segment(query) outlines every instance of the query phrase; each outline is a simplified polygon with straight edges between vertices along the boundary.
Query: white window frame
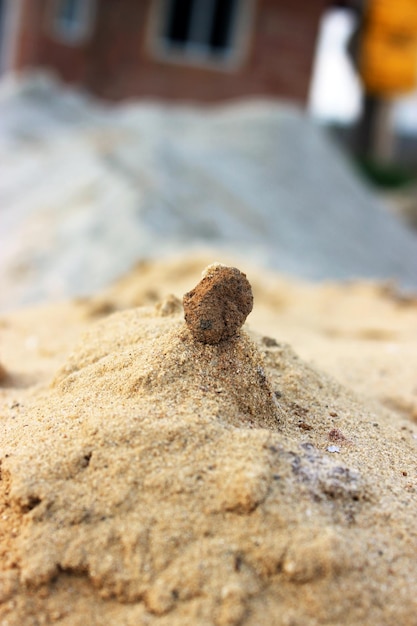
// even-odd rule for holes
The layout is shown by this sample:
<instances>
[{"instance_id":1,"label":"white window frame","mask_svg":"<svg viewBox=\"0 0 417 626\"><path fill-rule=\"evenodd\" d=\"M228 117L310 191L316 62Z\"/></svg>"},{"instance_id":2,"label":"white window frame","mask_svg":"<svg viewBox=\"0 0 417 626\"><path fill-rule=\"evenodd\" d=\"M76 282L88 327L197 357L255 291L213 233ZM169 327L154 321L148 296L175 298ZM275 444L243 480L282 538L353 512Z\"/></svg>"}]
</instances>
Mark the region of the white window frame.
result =
<instances>
[{"instance_id":1,"label":"white window frame","mask_svg":"<svg viewBox=\"0 0 417 626\"><path fill-rule=\"evenodd\" d=\"M231 48L223 54L217 56L213 55L210 47L203 44L188 42L183 48L178 50L174 47L168 46L161 35L161 27L166 17L166 5L165 0L154 0L147 35L147 48L151 55L158 60L168 63L201 67L218 71L236 71L244 63L249 51L254 12L255 0L240 0L242 6L235 17L232 26ZM203 24L199 23L198 16L191 20L190 32L198 35Z\"/></svg>"},{"instance_id":2,"label":"white window frame","mask_svg":"<svg viewBox=\"0 0 417 626\"><path fill-rule=\"evenodd\" d=\"M85 42L89 39L92 33L96 15L96 0L80 0L79 5L80 10L76 20L65 23L60 16L60 7L68 0L52 0L51 7L50 20L49 20L54 38L69 45L75 46Z\"/></svg>"}]
</instances>

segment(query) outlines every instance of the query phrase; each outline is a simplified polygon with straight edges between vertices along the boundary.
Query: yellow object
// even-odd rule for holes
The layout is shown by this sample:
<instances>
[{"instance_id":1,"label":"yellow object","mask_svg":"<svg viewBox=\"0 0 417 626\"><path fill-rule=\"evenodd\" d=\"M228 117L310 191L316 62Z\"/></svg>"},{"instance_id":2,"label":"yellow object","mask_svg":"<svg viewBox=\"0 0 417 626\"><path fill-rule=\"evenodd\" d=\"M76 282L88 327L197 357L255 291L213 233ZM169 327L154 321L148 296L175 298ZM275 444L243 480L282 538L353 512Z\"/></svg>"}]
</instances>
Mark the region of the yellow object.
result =
<instances>
[{"instance_id":1,"label":"yellow object","mask_svg":"<svg viewBox=\"0 0 417 626\"><path fill-rule=\"evenodd\" d=\"M374 27L390 30L405 30L409 32L413 32L417 35L417 0L368 0L367 17Z\"/></svg>"},{"instance_id":2,"label":"yellow object","mask_svg":"<svg viewBox=\"0 0 417 626\"><path fill-rule=\"evenodd\" d=\"M394 96L413 90L417 84L417 0L369 0L368 8L365 18L365 26L362 38L359 63L359 69L364 85L368 92L384 97Z\"/></svg>"}]
</instances>

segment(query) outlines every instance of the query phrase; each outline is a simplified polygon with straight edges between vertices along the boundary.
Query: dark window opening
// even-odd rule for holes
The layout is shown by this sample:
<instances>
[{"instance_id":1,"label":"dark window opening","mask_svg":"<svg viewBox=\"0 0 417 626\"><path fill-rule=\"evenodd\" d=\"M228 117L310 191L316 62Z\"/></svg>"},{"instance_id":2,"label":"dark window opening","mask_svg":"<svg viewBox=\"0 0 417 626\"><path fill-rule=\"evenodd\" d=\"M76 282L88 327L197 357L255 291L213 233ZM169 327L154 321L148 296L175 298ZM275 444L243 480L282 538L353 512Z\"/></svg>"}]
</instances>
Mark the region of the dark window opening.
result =
<instances>
[{"instance_id":1,"label":"dark window opening","mask_svg":"<svg viewBox=\"0 0 417 626\"><path fill-rule=\"evenodd\" d=\"M162 37L165 46L190 54L208 57L213 56L227 56L233 48L233 43L238 0L168 0Z\"/></svg>"},{"instance_id":2,"label":"dark window opening","mask_svg":"<svg viewBox=\"0 0 417 626\"><path fill-rule=\"evenodd\" d=\"M218 1L214 15L210 40L211 47L215 50L230 47L231 43L232 27L232 19L234 16L236 1L234 0L230 0L225 2Z\"/></svg>"},{"instance_id":3,"label":"dark window opening","mask_svg":"<svg viewBox=\"0 0 417 626\"><path fill-rule=\"evenodd\" d=\"M165 35L167 40L177 44L184 44L187 40L190 22L191 11L193 0L171 0L171 4L168 16L167 30Z\"/></svg>"}]
</instances>

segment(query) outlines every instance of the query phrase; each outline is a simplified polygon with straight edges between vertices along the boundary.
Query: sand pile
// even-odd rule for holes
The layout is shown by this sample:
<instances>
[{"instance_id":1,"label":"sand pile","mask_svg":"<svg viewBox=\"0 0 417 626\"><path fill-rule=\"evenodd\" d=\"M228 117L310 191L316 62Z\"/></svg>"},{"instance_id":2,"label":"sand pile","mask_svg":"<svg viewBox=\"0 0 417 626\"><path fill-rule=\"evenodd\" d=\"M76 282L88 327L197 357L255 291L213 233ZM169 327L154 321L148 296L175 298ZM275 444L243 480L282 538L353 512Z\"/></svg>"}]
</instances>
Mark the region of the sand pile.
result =
<instances>
[{"instance_id":1,"label":"sand pile","mask_svg":"<svg viewBox=\"0 0 417 626\"><path fill-rule=\"evenodd\" d=\"M165 290L164 279L174 287L193 288L199 258L142 268L98 298L24 311L2 318L1 459L0 506L0 623L9 625L58 623L63 625L94 624L222 625L414 624L417 607L415 592L417 582L415 514L416 498L417 427L410 414L388 411L376 384L367 399L304 361L283 340L292 331L285 312L295 306L297 288L299 308L310 301L313 320L328 297L325 288L297 286L291 294L281 281L246 272L254 287L255 308L248 325L227 339L215 344L197 342L185 323L181 300L172 295L141 308L125 308L134 301L159 298L155 288ZM389 313L396 309L397 339L401 351L400 330L416 346L415 302L397 303L391 294L361 289L360 293L339 287L352 311L359 303L362 327L372 327L372 312L386 310L377 322L390 326ZM298 319L298 326L318 360L327 349L326 338ZM347 323L333 313L334 338ZM387 339L378 338L373 358ZM405 385L405 398L413 392Z\"/></svg>"},{"instance_id":2,"label":"sand pile","mask_svg":"<svg viewBox=\"0 0 417 626\"><path fill-rule=\"evenodd\" d=\"M378 280L395 279L403 288L417 290L417 237L384 207L321 128L294 106L274 101L244 101L216 107L167 106L159 103L131 102L115 106L98 102L44 75L30 74L11 84L0 81L0 310L4 311L33 302L91 294L123 275L139 259L168 257L174 252L194 250L209 246L238 254L244 250L246 260L295 276L316 280L366 277Z\"/></svg>"}]
</instances>

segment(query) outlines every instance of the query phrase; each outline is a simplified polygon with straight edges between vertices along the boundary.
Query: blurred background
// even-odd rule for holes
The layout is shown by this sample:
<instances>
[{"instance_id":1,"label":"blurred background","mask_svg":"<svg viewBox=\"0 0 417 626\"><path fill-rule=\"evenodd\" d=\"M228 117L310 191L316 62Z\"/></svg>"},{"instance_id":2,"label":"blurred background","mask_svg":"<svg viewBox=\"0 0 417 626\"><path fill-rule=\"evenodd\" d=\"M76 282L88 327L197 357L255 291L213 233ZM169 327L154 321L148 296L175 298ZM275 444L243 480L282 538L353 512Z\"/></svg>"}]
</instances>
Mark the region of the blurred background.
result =
<instances>
[{"instance_id":1,"label":"blurred background","mask_svg":"<svg viewBox=\"0 0 417 626\"><path fill-rule=\"evenodd\" d=\"M396 281L401 288L417 290L417 0L49 0L0 0L0 308L5 308L43 299L87 294L121 275L138 260L204 247L242 254L259 264L311 280L361 278Z\"/></svg>"}]
</instances>

